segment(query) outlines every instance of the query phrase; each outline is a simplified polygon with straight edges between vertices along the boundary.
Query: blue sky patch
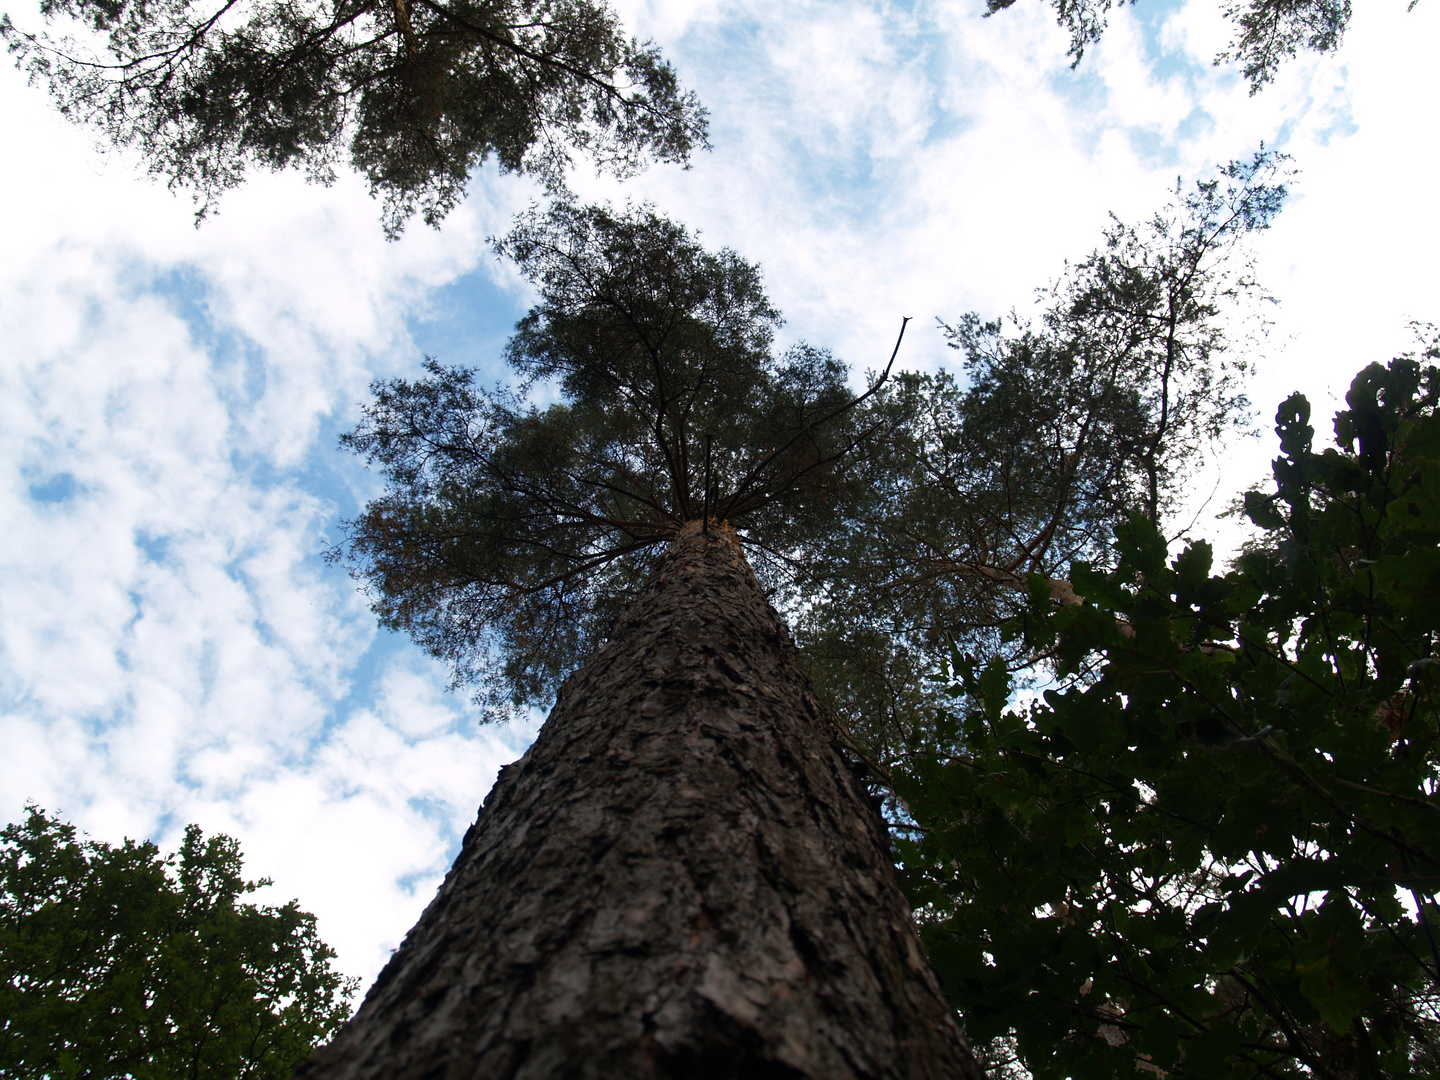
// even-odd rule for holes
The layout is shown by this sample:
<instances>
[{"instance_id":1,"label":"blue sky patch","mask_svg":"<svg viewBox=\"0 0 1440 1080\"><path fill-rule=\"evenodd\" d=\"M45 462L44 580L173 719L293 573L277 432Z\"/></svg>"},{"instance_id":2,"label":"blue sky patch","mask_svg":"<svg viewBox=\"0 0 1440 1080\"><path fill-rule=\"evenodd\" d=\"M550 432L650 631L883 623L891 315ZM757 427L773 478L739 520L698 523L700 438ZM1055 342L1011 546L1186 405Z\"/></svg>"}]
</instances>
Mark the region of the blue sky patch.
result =
<instances>
[{"instance_id":1,"label":"blue sky patch","mask_svg":"<svg viewBox=\"0 0 1440 1080\"><path fill-rule=\"evenodd\" d=\"M29 484L26 490L30 499L39 503L51 505L72 502L83 489L72 473L62 472Z\"/></svg>"}]
</instances>

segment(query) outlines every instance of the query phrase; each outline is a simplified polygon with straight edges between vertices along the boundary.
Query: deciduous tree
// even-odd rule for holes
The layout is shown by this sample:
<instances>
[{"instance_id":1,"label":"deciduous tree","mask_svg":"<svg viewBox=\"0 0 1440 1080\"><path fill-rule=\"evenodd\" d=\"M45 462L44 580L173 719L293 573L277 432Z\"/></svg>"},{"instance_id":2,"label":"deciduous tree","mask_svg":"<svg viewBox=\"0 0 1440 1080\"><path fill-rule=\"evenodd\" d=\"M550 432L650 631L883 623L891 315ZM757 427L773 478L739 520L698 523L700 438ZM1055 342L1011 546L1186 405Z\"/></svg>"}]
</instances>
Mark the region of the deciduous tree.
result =
<instances>
[{"instance_id":1,"label":"deciduous tree","mask_svg":"<svg viewBox=\"0 0 1440 1080\"><path fill-rule=\"evenodd\" d=\"M197 826L188 826L179 852L164 858L152 843L127 840L119 846L78 838L75 828L31 805L24 820L0 830L0 1076L22 1080L194 1077L198 1080L281 1080L346 1018L353 985L329 968L334 953L316 934L315 919L292 901L278 908L241 901L269 881L244 881L238 844L224 834L205 839Z\"/></svg>"},{"instance_id":2,"label":"deciduous tree","mask_svg":"<svg viewBox=\"0 0 1440 1080\"><path fill-rule=\"evenodd\" d=\"M1273 490L1246 494L1244 512L1260 532L1230 570L1214 574L1210 545L1197 541L1172 559L1154 525L1138 514L1118 534L1118 563L1102 568L1076 562L1069 579L1080 601L1056 606L1046 578L1032 576L1031 608L1011 629L1056 659L1056 686L1016 704L1005 666L955 655L954 753L922 748L895 771L917 829L899 845L911 895L924 914L927 947L976 1040L1009 1040L1033 1077L1132 1077L1138 1067L1172 1077L1405 1077L1435 1074L1440 1065L1440 956L1435 927L1440 876L1440 680L1436 646L1440 567L1440 369L1409 357L1359 373L1335 422L1336 446L1315 452L1308 402L1297 393L1279 407Z\"/></svg>"}]
</instances>

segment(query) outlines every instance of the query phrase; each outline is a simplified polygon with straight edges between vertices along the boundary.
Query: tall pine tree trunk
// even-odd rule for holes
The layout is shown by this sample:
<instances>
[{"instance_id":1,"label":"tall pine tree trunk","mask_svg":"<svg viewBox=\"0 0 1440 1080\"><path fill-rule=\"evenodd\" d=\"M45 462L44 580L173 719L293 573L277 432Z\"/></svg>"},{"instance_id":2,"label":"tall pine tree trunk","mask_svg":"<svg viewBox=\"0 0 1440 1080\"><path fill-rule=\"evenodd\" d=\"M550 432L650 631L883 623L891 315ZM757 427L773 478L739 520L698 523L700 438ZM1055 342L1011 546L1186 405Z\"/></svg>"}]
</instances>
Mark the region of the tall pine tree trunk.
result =
<instances>
[{"instance_id":1,"label":"tall pine tree trunk","mask_svg":"<svg viewBox=\"0 0 1440 1080\"><path fill-rule=\"evenodd\" d=\"M794 654L794 648L728 528L702 535L693 524L669 551L656 578L593 659L567 681L533 747L502 771L441 890L376 981L356 1017L297 1073L297 1080L508 1080L512 1078L980 1078L920 947L891 864L884 825L839 752Z\"/></svg>"}]
</instances>

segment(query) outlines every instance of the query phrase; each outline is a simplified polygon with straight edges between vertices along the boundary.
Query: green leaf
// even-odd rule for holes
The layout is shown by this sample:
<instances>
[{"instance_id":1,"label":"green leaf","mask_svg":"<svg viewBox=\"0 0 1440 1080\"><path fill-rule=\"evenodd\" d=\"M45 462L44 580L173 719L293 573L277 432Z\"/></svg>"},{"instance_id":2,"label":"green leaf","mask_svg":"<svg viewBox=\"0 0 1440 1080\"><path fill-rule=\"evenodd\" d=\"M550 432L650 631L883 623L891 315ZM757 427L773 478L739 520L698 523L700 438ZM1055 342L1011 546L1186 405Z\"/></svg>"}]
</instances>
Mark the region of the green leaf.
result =
<instances>
[{"instance_id":1,"label":"green leaf","mask_svg":"<svg viewBox=\"0 0 1440 1080\"><path fill-rule=\"evenodd\" d=\"M1226 1076L1240 1048L1241 1036L1235 1025L1228 1020L1217 1018L1209 1021L1206 1028L1184 1042L1184 1066L1187 1074L1202 1078Z\"/></svg>"},{"instance_id":2,"label":"green leaf","mask_svg":"<svg viewBox=\"0 0 1440 1080\"><path fill-rule=\"evenodd\" d=\"M187 827L180 852L164 859L153 844L126 841L118 847L77 838L75 829L30 806L25 821L4 828L0 841L0 1073L21 1080L66 1076L209 1077L285 1076L345 1020L354 984L329 968L335 953L317 937L314 918L292 902L277 908L240 901L267 882L244 880L238 843L222 834L205 840L196 826Z\"/></svg>"},{"instance_id":3,"label":"green leaf","mask_svg":"<svg viewBox=\"0 0 1440 1080\"><path fill-rule=\"evenodd\" d=\"M1169 1012L1158 1012L1145 1018L1137 1041L1141 1051L1147 1055L1154 1064L1164 1069L1172 1068L1181 1058L1180 1040L1181 1021Z\"/></svg>"},{"instance_id":4,"label":"green leaf","mask_svg":"<svg viewBox=\"0 0 1440 1080\"><path fill-rule=\"evenodd\" d=\"M1341 893L1330 892L1316 919L1310 920L1309 936L1295 945L1295 969L1302 991L1330 1027L1339 1034L1349 1031L1352 1021L1359 1013L1366 994L1355 978L1355 960L1363 943L1364 929L1349 899Z\"/></svg>"},{"instance_id":5,"label":"green leaf","mask_svg":"<svg viewBox=\"0 0 1440 1080\"><path fill-rule=\"evenodd\" d=\"M1255 525L1268 531L1276 531L1285 527L1285 519L1275 508L1276 496L1266 496L1257 491L1251 490L1244 493L1244 511L1247 518Z\"/></svg>"}]
</instances>

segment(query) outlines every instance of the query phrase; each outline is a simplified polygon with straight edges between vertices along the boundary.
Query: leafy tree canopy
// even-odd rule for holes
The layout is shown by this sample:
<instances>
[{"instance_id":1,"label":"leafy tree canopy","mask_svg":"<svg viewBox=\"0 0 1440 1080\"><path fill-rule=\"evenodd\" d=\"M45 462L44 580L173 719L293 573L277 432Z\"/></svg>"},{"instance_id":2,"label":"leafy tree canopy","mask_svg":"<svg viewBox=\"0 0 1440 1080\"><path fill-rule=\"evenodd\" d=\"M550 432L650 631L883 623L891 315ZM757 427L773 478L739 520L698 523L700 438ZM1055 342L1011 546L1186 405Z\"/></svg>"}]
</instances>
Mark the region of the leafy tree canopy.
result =
<instances>
[{"instance_id":1,"label":"leafy tree canopy","mask_svg":"<svg viewBox=\"0 0 1440 1080\"><path fill-rule=\"evenodd\" d=\"M1113 218L1100 247L1039 293L1034 321L1012 313L1009 325L970 314L942 328L964 358L964 383L948 374L900 376L866 405L871 423L885 433L854 468L869 496L810 568L809 593L826 601L809 607L799 629L811 670L865 751L881 765L902 757L911 741L936 737L919 705L934 691L922 677L936 668L950 639L1022 666L1034 660L1023 641L1000 642L999 627L1024 605L1025 575L1036 572L1063 579L1072 560L1097 558L1107 550L1114 527L1136 512L1160 521L1211 439L1250 419L1234 337L1263 293L1253 276L1248 238L1269 226L1286 197L1287 158L1263 149L1249 160L1233 162L1187 191L1178 186L1169 205L1136 226Z\"/></svg>"},{"instance_id":2,"label":"leafy tree canopy","mask_svg":"<svg viewBox=\"0 0 1440 1080\"><path fill-rule=\"evenodd\" d=\"M1235 26L1235 35L1230 45L1216 57L1215 64L1231 61L1239 62L1253 94L1273 79L1281 64L1297 55L1301 49L1324 53L1338 49L1352 14L1351 0L1224 0L1224 16ZM1077 66L1086 48L1100 39L1107 25L1107 14L1112 8L1124 5L1128 0L1049 0L1055 9L1058 23L1072 35L1069 53ZM986 0L987 16L1012 6L1017 0ZM1419 0L1411 0L1410 9Z\"/></svg>"},{"instance_id":3,"label":"leafy tree canopy","mask_svg":"<svg viewBox=\"0 0 1440 1080\"><path fill-rule=\"evenodd\" d=\"M194 193L203 216L222 192L240 183L249 167L305 169L313 179L329 183L343 154L384 201L384 226L393 238L416 210L434 226L461 200L471 172L492 154L506 171L531 173L556 191L577 149L611 172L627 176L651 159L680 162L706 143L706 114L653 44L627 39L614 12L601 0L213 0L41 0L46 22L63 21L82 36L24 30L0 16L0 35L32 80L46 85L63 115L96 126L111 142L139 149L152 173Z\"/></svg>"},{"instance_id":4,"label":"leafy tree canopy","mask_svg":"<svg viewBox=\"0 0 1440 1080\"><path fill-rule=\"evenodd\" d=\"M957 649L952 659L954 707L939 716L963 751L919 749L894 774L919 829L899 847L932 959L977 1042L1010 1046L1034 1077L1128 1078L1139 1068L1173 1077L1403 1077L1440 1074L1440 907L1440 657L1440 368L1409 357L1360 371L1335 422L1336 446L1315 452L1308 401L1297 393L1279 407L1273 490L1246 494L1243 510L1260 534L1229 571L1214 574L1210 545L1196 542L1172 559L1154 524L1137 514L1118 532L1118 564L1107 573L1077 561L1070 576L1079 601L1056 606L1045 577L1032 576L1030 609L1009 628L1055 660L1057 680L1039 696L1017 703L1003 662L980 665Z\"/></svg>"},{"instance_id":5,"label":"leafy tree canopy","mask_svg":"<svg viewBox=\"0 0 1440 1080\"><path fill-rule=\"evenodd\" d=\"M163 858L153 844L126 840L120 847L77 838L75 828L30 805L25 820L0 830L0 1075L21 1080L54 1080L71 1077L171 1080L175 1078L285 1080L296 1065L345 1020L354 984L329 969L334 953L316 934L315 919L291 902L279 908L240 902L243 896L270 882L243 880L238 843L223 834L204 839L198 826L188 826L179 853Z\"/></svg>"},{"instance_id":6,"label":"leafy tree canopy","mask_svg":"<svg viewBox=\"0 0 1440 1080\"><path fill-rule=\"evenodd\" d=\"M777 354L773 339L781 318L765 296L759 271L730 250L708 251L683 227L642 206L617 209L561 205L527 214L497 245L539 289L540 303L519 323L505 357L521 381L517 390L479 388L473 372L427 362L428 378L378 383L362 424L341 441L383 471L389 488L350 527L341 557L368 586L382 623L409 633L453 668L455 684L477 683L480 701L497 710L544 701L595 646L648 578L660 551L688 520L729 520L772 586L784 588L834 528L855 481L839 464L869 433L857 422L859 399L847 388L844 367L826 352L802 344Z\"/></svg>"}]
</instances>

